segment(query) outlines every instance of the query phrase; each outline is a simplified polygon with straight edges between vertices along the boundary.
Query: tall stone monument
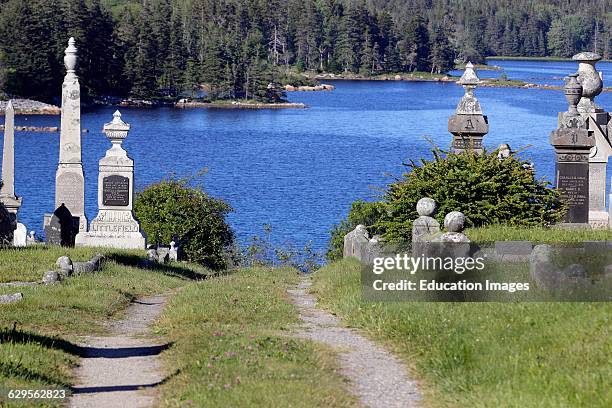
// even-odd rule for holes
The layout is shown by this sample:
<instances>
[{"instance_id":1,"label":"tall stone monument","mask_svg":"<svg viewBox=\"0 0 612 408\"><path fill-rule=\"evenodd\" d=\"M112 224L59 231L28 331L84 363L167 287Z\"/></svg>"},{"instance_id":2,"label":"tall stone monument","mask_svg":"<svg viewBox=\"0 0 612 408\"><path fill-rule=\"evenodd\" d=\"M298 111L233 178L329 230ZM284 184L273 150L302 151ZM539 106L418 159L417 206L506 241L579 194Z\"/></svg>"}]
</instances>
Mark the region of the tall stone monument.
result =
<instances>
[{"instance_id":1,"label":"tall stone monument","mask_svg":"<svg viewBox=\"0 0 612 408\"><path fill-rule=\"evenodd\" d=\"M55 204L56 210L63 204L78 221L78 231L87 231L87 220L85 215L84 194L84 177L81 153L81 130L80 107L80 86L75 70L77 62L77 51L74 38L70 38L68 45L65 51L64 62L67 72L62 87L61 125L59 163L56 175ZM50 224L52 214L45 214L45 227Z\"/></svg>"},{"instance_id":2,"label":"tall stone monument","mask_svg":"<svg viewBox=\"0 0 612 408\"><path fill-rule=\"evenodd\" d=\"M21 198L16 197L14 185L15 176L14 167L14 117L15 113L12 101L9 101L5 110L5 125L2 164L2 186L0 189L0 201L9 213L16 219L18 210L21 206L22 202Z\"/></svg>"},{"instance_id":3,"label":"tall stone monument","mask_svg":"<svg viewBox=\"0 0 612 408\"><path fill-rule=\"evenodd\" d=\"M113 121L104 125L104 132L113 145L106 153L105 157L100 160L99 166L98 189L98 199L99 213L91 224L89 232L80 232L76 238L76 246L108 247L126 249L146 249L146 238L142 233L138 222L133 216L134 184L134 163L122 146L122 142L128 135L130 125L122 121L120 111L115 111Z\"/></svg>"},{"instance_id":4,"label":"tall stone monument","mask_svg":"<svg viewBox=\"0 0 612 408\"><path fill-rule=\"evenodd\" d=\"M595 69L595 64L602 59L600 55L590 52L583 52L573 56L574 60L578 62L578 81L582 87L582 93L577 109L581 116L585 120L588 133L595 138L595 145L591 150L589 158L589 223L595 228L606 228L612 225L612 220L606 210L606 186L607 182L606 169L608 160L612 152L612 124L611 115L595 104L595 98L602 92L603 82L599 72Z\"/></svg>"},{"instance_id":5,"label":"tall stone monument","mask_svg":"<svg viewBox=\"0 0 612 408\"><path fill-rule=\"evenodd\" d=\"M560 114L558 128L550 134L550 143L554 146L556 155L556 187L561 193L562 198L569 208L564 220L565 224L582 225L587 226L589 221L589 157L591 150L595 144L595 138L588 132L586 121L579 113L578 106L583 90L582 86L577 80L578 74L570 75L564 88L564 92L569 105L568 111Z\"/></svg>"},{"instance_id":6,"label":"tall stone monument","mask_svg":"<svg viewBox=\"0 0 612 408\"><path fill-rule=\"evenodd\" d=\"M483 115L479 101L474 95L474 91L479 83L479 79L475 71L472 63L468 62L464 73L457 84L463 86L465 93L457 106L455 114L450 117L448 123L448 131L453 135L453 139L451 148L454 153L460 153L468 150L472 150L479 154L483 152L482 145L482 139L488 132L488 121L487 116Z\"/></svg>"}]
</instances>

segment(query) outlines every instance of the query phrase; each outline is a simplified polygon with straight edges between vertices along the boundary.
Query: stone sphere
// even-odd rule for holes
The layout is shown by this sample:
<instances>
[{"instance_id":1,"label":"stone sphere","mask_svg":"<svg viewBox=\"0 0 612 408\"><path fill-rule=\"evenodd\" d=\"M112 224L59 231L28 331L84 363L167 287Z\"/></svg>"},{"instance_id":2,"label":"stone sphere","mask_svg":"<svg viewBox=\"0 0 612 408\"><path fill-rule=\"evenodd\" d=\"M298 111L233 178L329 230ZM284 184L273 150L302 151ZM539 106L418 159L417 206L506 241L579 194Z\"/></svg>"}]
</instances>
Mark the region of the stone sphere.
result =
<instances>
[{"instance_id":1,"label":"stone sphere","mask_svg":"<svg viewBox=\"0 0 612 408\"><path fill-rule=\"evenodd\" d=\"M59 268L61 271L68 272L72 272L73 268L73 264L71 260L68 256L63 256L59 258L58 258L56 262L56 264Z\"/></svg>"},{"instance_id":2,"label":"stone sphere","mask_svg":"<svg viewBox=\"0 0 612 408\"><path fill-rule=\"evenodd\" d=\"M463 213L456 211L452 211L445 216L444 223L444 227L450 232L461 232L464 230L465 220L465 216Z\"/></svg>"},{"instance_id":3,"label":"stone sphere","mask_svg":"<svg viewBox=\"0 0 612 408\"><path fill-rule=\"evenodd\" d=\"M435 200L434 200L430 198L421 198L417 203L416 207L417 211L420 216L431 216L435 213L436 207L437 206Z\"/></svg>"}]
</instances>

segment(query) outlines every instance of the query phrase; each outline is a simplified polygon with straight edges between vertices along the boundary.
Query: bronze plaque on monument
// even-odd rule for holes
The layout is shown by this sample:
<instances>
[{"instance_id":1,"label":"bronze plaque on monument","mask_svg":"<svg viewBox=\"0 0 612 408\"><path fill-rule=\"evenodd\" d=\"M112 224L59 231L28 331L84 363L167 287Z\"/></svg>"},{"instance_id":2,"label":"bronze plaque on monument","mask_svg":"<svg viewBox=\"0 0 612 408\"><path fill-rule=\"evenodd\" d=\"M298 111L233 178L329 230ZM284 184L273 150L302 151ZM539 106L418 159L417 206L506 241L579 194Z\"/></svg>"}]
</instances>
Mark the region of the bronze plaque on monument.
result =
<instances>
[{"instance_id":1,"label":"bronze plaque on monument","mask_svg":"<svg viewBox=\"0 0 612 408\"><path fill-rule=\"evenodd\" d=\"M128 206L130 198L130 183L129 178L117 175L111 175L113 176L104 177L103 182L103 189L102 193L103 199L103 205L108 206Z\"/></svg>"}]
</instances>

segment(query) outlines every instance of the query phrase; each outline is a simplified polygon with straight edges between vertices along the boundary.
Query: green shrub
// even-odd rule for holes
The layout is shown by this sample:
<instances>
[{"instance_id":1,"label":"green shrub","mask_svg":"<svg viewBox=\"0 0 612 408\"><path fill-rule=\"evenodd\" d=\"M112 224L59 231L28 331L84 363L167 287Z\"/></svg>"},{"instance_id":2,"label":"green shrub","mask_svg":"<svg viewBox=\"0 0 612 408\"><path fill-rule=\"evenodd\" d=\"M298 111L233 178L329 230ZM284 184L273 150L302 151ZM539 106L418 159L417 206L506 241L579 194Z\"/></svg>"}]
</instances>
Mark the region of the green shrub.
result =
<instances>
[{"instance_id":1,"label":"green shrub","mask_svg":"<svg viewBox=\"0 0 612 408\"><path fill-rule=\"evenodd\" d=\"M134 211L148 237L149 244L168 244L176 234L179 238L181 248L188 260L199 263L214 270L225 269L228 265L228 253L234 243L234 235L225 219L227 214L233 209L223 201L209 196L199 188L188 186L186 180L167 180L150 186L138 194L135 202Z\"/></svg>"},{"instance_id":2,"label":"green shrub","mask_svg":"<svg viewBox=\"0 0 612 408\"><path fill-rule=\"evenodd\" d=\"M328 255L333 259L342 253L342 237L358 223L365 224L371 234L380 234L389 242L405 242L410 240L413 220L417 218L416 204L419 199L425 197L433 198L439 205L435 217L442 225L445 215L451 211L460 211L466 214L466 227L477 227L494 224L518 227L529 226L548 226L557 222L562 218L566 210L556 190L550 187L548 182L536 178L528 162L512 156L500 162L497 156L498 150L477 155L471 152L452 154L434 148L432 160L411 161L406 165L408 169L401 179L388 185L382 201L372 205L377 211L368 214L376 217L363 222L364 210L359 203L352 208L347 219L333 229Z\"/></svg>"},{"instance_id":3,"label":"green shrub","mask_svg":"<svg viewBox=\"0 0 612 408\"><path fill-rule=\"evenodd\" d=\"M360 224L364 225L371 234L375 235L380 233L379 229L376 224L382 216L385 209L383 203L379 202L368 202L361 200L357 200L352 205L348 216L346 220L342 220L339 224L334 225L331 230L331 237L329 247L326 256L329 261L333 261L342 258L344 241L344 236L349 232L356 228L356 226Z\"/></svg>"}]
</instances>

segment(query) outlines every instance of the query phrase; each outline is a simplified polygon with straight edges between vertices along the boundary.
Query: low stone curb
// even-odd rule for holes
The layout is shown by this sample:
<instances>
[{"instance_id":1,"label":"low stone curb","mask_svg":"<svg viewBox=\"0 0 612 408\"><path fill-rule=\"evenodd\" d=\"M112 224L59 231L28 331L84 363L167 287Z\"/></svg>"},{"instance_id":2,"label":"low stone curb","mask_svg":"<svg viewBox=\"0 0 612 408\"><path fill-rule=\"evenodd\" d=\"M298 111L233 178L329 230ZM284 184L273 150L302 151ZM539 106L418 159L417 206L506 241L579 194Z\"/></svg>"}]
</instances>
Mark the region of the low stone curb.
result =
<instances>
[{"instance_id":1,"label":"low stone curb","mask_svg":"<svg viewBox=\"0 0 612 408\"><path fill-rule=\"evenodd\" d=\"M23 300L23 294L21 293L13 293L15 294L4 295L0 295L0 304L9 304L18 302L22 300Z\"/></svg>"}]
</instances>

